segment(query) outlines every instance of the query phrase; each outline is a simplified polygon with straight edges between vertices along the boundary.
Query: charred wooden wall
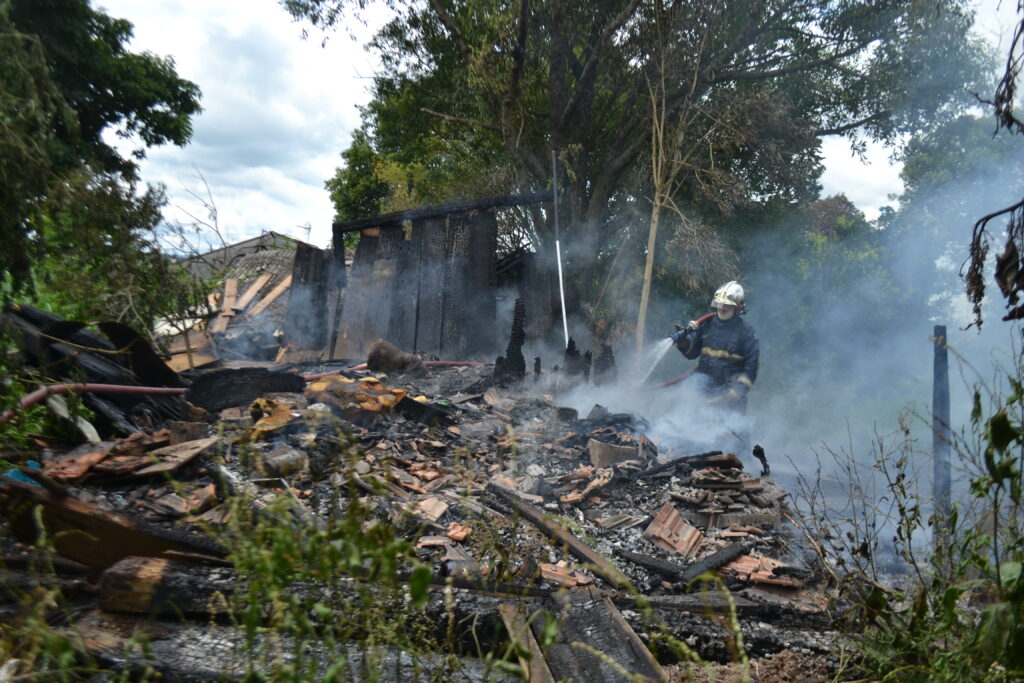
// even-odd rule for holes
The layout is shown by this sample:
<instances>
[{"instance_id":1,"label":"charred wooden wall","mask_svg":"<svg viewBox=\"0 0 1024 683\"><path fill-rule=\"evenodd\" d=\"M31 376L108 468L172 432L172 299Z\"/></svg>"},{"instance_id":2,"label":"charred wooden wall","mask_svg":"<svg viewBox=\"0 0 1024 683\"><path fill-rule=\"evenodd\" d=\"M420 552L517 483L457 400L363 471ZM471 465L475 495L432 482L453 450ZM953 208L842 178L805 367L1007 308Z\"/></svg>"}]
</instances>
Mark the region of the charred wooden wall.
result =
<instances>
[{"instance_id":1,"label":"charred wooden wall","mask_svg":"<svg viewBox=\"0 0 1024 683\"><path fill-rule=\"evenodd\" d=\"M292 274L292 280L284 323L285 340L296 349L321 349L326 347L327 339L327 329L325 313L328 293L333 279L333 259L331 253L303 243L298 243L296 250Z\"/></svg>"},{"instance_id":2,"label":"charred wooden wall","mask_svg":"<svg viewBox=\"0 0 1024 683\"><path fill-rule=\"evenodd\" d=\"M375 227L363 229L357 249L338 322L332 358L361 358L374 338L383 337L404 349L424 352L451 359L466 358L478 352L492 352L495 342L495 269L497 242L497 225L493 207L397 220L383 220ZM342 243L347 226L335 225L335 244Z\"/></svg>"}]
</instances>

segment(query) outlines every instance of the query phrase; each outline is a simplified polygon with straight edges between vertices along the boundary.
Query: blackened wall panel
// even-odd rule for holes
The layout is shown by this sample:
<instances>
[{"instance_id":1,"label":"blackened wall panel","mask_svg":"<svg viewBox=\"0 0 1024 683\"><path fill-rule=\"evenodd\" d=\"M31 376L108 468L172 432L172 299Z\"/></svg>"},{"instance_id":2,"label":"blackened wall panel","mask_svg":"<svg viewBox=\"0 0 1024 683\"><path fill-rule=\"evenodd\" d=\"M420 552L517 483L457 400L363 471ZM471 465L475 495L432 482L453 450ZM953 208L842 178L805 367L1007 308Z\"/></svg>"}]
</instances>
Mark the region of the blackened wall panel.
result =
<instances>
[{"instance_id":1,"label":"blackened wall panel","mask_svg":"<svg viewBox=\"0 0 1024 683\"><path fill-rule=\"evenodd\" d=\"M419 245L423 241L422 226L418 230L412 221L404 221L400 229L388 231L392 257L395 267L395 276L392 283L392 296L387 339L402 349L413 350L416 339L416 323L417 295L419 280Z\"/></svg>"},{"instance_id":2,"label":"blackened wall panel","mask_svg":"<svg viewBox=\"0 0 1024 683\"><path fill-rule=\"evenodd\" d=\"M464 325L466 336L465 357L491 354L496 347L496 293L497 221L493 210L482 210L465 215L469 222L468 231L469 247L467 251L467 290Z\"/></svg>"},{"instance_id":3,"label":"blackened wall panel","mask_svg":"<svg viewBox=\"0 0 1024 683\"><path fill-rule=\"evenodd\" d=\"M421 253L418 262L418 312L415 330L416 350L440 355L445 303L445 278L447 258L447 217L435 217L416 222L414 229L422 234Z\"/></svg>"},{"instance_id":4,"label":"blackened wall panel","mask_svg":"<svg viewBox=\"0 0 1024 683\"><path fill-rule=\"evenodd\" d=\"M327 342L327 291L332 288L332 258L331 253L301 242L297 244L284 328L286 342L294 349L324 349Z\"/></svg>"},{"instance_id":5,"label":"blackened wall panel","mask_svg":"<svg viewBox=\"0 0 1024 683\"><path fill-rule=\"evenodd\" d=\"M337 332L336 348L331 357L350 359L362 358L365 354L367 345L364 336L366 329L366 316L372 298L373 272L379 238L364 233L357 245Z\"/></svg>"}]
</instances>

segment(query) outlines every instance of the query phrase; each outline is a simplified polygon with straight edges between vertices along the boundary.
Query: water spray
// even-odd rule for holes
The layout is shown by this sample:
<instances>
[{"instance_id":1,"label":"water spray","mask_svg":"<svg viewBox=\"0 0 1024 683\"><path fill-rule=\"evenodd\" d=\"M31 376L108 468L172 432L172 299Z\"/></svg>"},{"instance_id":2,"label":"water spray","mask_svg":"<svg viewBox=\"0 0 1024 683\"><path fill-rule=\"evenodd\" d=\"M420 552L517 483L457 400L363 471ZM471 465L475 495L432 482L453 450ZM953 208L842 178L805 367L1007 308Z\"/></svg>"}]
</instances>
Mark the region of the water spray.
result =
<instances>
[{"instance_id":1,"label":"water spray","mask_svg":"<svg viewBox=\"0 0 1024 683\"><path fill-rule=\"evenodd\" d=\"M649 349L647 353L639 360L638 366L642 371L645 366L647 369L638 384L643 385L649 378L666 353L676 344L671 336L663 339ZM655 386L659 387L669 386L681 381L690 375L694 371L690 371L681 377ZM714 311L699 318L695 321L698 327L702 325L717 314Z\"/></svg>"}]
</instances>

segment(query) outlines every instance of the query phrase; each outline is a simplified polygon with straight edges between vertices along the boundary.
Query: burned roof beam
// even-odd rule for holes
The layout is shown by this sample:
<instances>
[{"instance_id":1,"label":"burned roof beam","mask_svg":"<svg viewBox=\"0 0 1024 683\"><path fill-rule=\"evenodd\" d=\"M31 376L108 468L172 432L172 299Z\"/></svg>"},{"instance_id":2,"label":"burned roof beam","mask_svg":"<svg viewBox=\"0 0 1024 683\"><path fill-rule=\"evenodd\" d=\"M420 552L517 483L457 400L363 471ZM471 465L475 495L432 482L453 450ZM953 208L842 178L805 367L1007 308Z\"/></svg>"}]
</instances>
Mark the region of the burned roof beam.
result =
<instances>
[{"instance_id":1,"label":"burned roof beam","mask_svg":"<svg viewBox=\"0 0 1024 683\"><path fill-rule=\"evenodd\" d=\"M461 201L400 211L364 219L333 223L334 234L351 232L374 227L397 228L406 220L418 220L479 210L535 204L553 201L553 192L541 192L501 196L497 197Z\"/></svg>"}]
</instances>

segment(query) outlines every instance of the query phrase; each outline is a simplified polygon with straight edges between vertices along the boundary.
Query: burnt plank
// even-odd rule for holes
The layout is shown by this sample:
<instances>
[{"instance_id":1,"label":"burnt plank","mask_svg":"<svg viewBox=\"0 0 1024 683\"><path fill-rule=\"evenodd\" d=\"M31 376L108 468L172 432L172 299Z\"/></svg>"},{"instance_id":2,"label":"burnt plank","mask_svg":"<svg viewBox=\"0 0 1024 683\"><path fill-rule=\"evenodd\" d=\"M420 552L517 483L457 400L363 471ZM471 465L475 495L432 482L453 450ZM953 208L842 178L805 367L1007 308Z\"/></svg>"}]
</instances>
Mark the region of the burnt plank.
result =
<instances>
[{"instance_id":1,"label":"burnt plank","mask_svg":"<svg viewBox=\"0 0 1024 683\"><path fill-rule=\"evenodd\" d=\"M378 258L373 264L370 288L363 293L370 302L365 314L363 334L365 345L361 355L365 356L372 340L387 337L390 320L390 313L394 282L398 276L395 259L389 258ZM385 239L382 235L380 239L381 252L386 249Z\"/></svg>"},{"instance_id":2,"label":"burnt plank","mask_svg":"<svg viewBox=\"0 0 1024 683\"><path fill-rule=\"evenodd\" d=\"M557 267L553 255L547 252L554 250L543 250L539 253L527 255L524 259L524 274L520 287L519 296L525 297L527 314L526 328L528 338L540 339L545 338L556 325L561 325L560 312L557 307L558 298Z\"/></svg>"},{"instance_id":3,"label":"burnt plank","mask_svg":"<svg viewBox=\"0 0 1024 683\"><path fill-rule=\"evenodd\" d=\"M232 308L234 312L239 313L244 312L271 278L273 276L269 273L263 273L254 281L249 286L233 305Z\"/></svg>"},{"instance_id":4,"label":"burnt plank","mask_svg":"<svg viewBox=\"0 0 1024 683\"><path fill-rule=\"evenodd\" d=\"M771 619L771 610L767 610L761 605L749 599L722 591L702 591L698 593L673 595L644 596L636 597L619 594L613 597L615 604L621 608L636 609L652 608L667 613L678 611L704 615L712 614L726 614L735 609L736 614L742 616L758 616L765 619Z\"/></svg>"},{"instance_id":5,"label":"burnt plank","mask_svg":"<svg viewBox=\"0 0 1024 683\"><path fill-rule=\"evenodd\" d=\"M622 549L617 549L616 552L619 556L633 563L655 572L670 580L677 581L687 570L686 566L668 561L649 555L641 553L637 553Z\"/></svg>"},{"instance_id":6,"label":"burnt plank","mask_svg":"<svg viewBox=\"0 0 1024 683\"><path fill-rule=\"evenodd\" d=\"M445 238L447 221L444 217L425 220L416 224L414 230L418 230L422 227L423 240L420 246L422 252L418 261L418 293L417 302L418 314L416 322L415 343L415 350L439 355L442 344L443 315L445 299L446 242Z\"/></svg>"},{"instance_id":7,"label":"burnt plank","mask_svg":"<svg viewBox=\"0 0 1024 683\"><path fill-rule=\"evenodd\" d=\"M301 242L297 246L293 265L292 278L284 326L286 342L294 349L323 349L326 344L326 317L327 293L331 283L331 260L329 252Z\"/></svg>"},{"instance_id":8,"label":"burnt plank","mask_svg":"<svg viewBox=\"0 0 1024 683\"><path fill-rule=\"evenodd\" d=\"M258 368L227 368L205 372L195 379L185 395L188 401L203 408L215 415L225 408L239 406L247 406L256 399L268 393L287 392L301 393L305 387L305 380L298 374L274 371Z\"/></svg>"},{"instance_id":9,"label":"burnt plank","mask_svg":"<svg viewBox=\"0 0 1024 683\"><path fill-rule=\"evenodd\" d=\"M469 232L471 228L464 215L453 215L448 218L445 243L445 266L443 316L441 346L438 355L442 357L455 358L465 358L467 343L466 317L467 313L466 299L471 295L469 289L471 283L468 277L469 263Z\"/></svg>"},{"instance_id":10,"label":"burnt plank","mask_svg":"<svg viewBox=\"0 0 1024 683\"><path fill-rule=\"evenodd\" d=\"M292 275L288 275L254 306L249 313L249 317L255 318L265 311L273 302L289 289L292 283Z\"/></svg>"},{"instance_id":11,"label":"burnt plank","mask_svg":"<svg viewBox=\"0 0 1024 683\"><path fill-rule=\"evenodd\" d=\"M99 584L99 607L107 612L155 615L172 615L187 614L218 615L228 613L226 599L233 593L235 581L234 573L229 569L186 565L163 558L131 556L118 561L103 572Z\"/></svg>"},{"instance_id":12,"label":"burnt plank","mask_svg":"<svg viewBox=\"0 0 1024 683\"><path fill-rule=\"evenodd\" d=\"M343 358L358 358L364 356L373 337L366 335L365 326L367 313L373 302L373 264L376 259L379 237L363 234L357 246L343 305L339 320L334 355Z\"/></svg>"},{"instance_id":13,"label":"burnt plank","mask_svg":"<svg viewBox=\"0 0 1024 683\"><path fill-rule=\"evenodd\" d=\"M566 546L570 553L588 564L588 569L614 586L628 585L628 580L614 564L598 554L568 531L551 520L539 509L520 499L516 493L502 486L491 482L487 489L494 492L546 535L556 541Z\"/></svg>"},{"instance_id":14,"label":"burnt plank","mask_svg":"<svg viewBox=\"0 0 1024 683\"><path fill-rule=\"evenodd\" d=\"M343 243L345 233L377 227L388 229L399 228L404 220L414 221L434 218L471 211L551 202L554 194L550 191L546 191L461 201L400 211L364 219L333 223L334 244Z\"/></svg>"},{"instance_id":15,"label":"burnt plank","mask_svg":"<svg viewBox=\"0 0 1024 683\"><path fill-rule=\"evenodd\" d=\"M463 219L466 223L465 235L467 240L466 261L466 285L462 324L462 330L467 338L461 357L465 358L477 353L489 353L496 347L496 271L497 249L497 223L493 208L465 215Z\"/></svg>"},{"instance_id":16,"label":"burnt plank","mask_svg":"<svg viewBox=\"0 0 1024 683\"><path fill-rule=\"evenodd\" d=\"M680 578L683 583L688 584L704 573L719 568L747 552L750 546L746 543L733 543L711 555L699 560L689 567L683 573Z\"/></svg>"},{"instance_id":17,"label":"burnt plank","mask_svg":"<svg viewBox=\"0 0 1024 683\"><path fill-rule=\"evenodd\" d=\"M185 385L180 378L160 357L147 340L126 324L115 322L100 322L97 326L118 348L126 353L121 358L126 361L129 367L136 375L141 383L147 386L157 386L180 387Z\"/></svg>"},{"instance_id":18,"label":"burnt plank","mask_svg":"<svg viewBox=\"0 0 1024 683\"><path fill-rule=\"evenodd\" d=\"M663 681L667 679L654 657L609 599L603 596L592 586L585 590L569 594L566 605L559 605L559 631L554 643L545 648L545 658L556 679L595 682L650 681ZM536 636L544 626L537 619L532 626Z\"/></svg>"},{"instance_id":19,"label":"burnt plank","mask_svg":"<svg viewBox=\"0 0 1024 683\"><path fill-rule=\"evenodd\" d=\"M38 535L32 509L37 505L42 507L42 515L57 552L68 558L94 568L105 568L128 556L157 556L168 550L221 556L225 553L218 545L205 538L151 527L109 510L39 487L9 481L0 484L0 505L16 537L27 543L36 542Z\"/></svg>"},{"instance_id":20,"label":"burnt plank","mask_svg":"<svg viewBox=\"0 0 1024 683\"><path fill-rule=\"evenodd\" d=\"M522 610L508 603L499 605L499 612L509 636L522 650L529 653L530 657L519 655L519 662L525 674L525 679L531 683L554 683L555 679L549 667L544 659L543 651L533 634Z\"/></svg>"},{"instance_id":21,"label":"burnt plank","mask_svg":"<svg viewBox=\"0 0 1024 683\"><path fill-rule=\"evenodd\" d=\"M382 255L386 257L394 267L395 275L390 282L390 307L386 333L383 337L403 350L412 350L415 338L416 292L418 281L418 244L423 238L421 227L408 220L401 230L387 231L380 238Z\"/></svg>"}]
</instances>

